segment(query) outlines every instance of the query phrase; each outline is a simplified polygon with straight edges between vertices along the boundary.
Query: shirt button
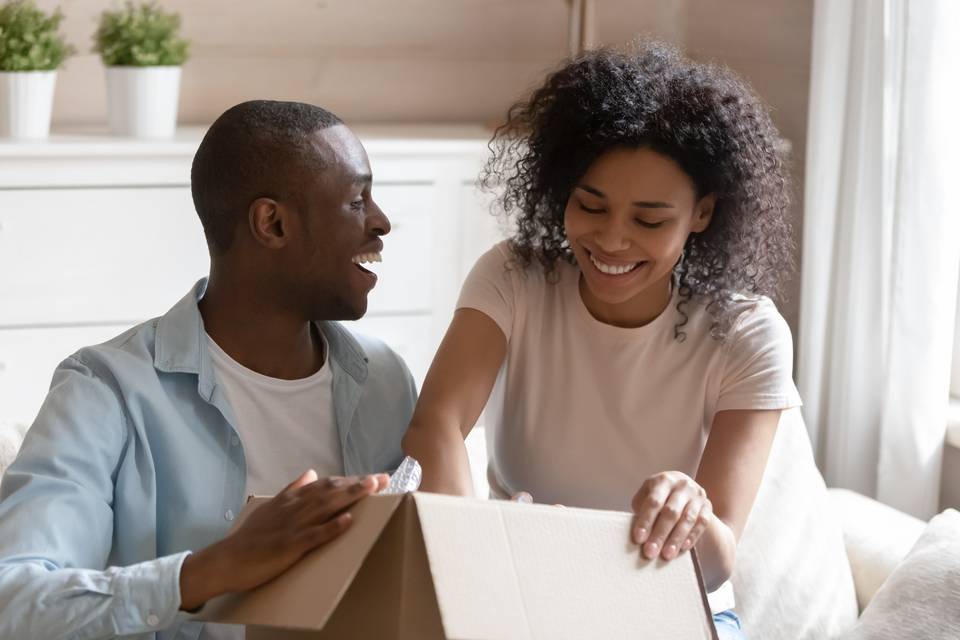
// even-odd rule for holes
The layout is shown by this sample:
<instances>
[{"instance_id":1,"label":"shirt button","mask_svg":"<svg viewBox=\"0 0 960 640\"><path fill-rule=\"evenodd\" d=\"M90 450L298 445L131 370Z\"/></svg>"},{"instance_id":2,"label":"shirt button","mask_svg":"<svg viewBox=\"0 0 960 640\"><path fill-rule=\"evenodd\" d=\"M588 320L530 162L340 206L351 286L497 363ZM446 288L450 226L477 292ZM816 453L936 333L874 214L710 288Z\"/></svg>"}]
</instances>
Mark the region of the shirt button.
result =
<instances>
[{"instance_id":1,"label":"shirt button","mask_svg":"<svg viewBox=\"0 0 960 640\"><path fill-rule=\"evenodd\" d=\"M229 521L233 521L234 517L234 514L232 510L228 509L225 513L224 516L225 520Z\"/></svg>"},{"instance_id":2,"label":"shirt button","mask_svg":"<svg viewBox=\"0 0 960 640\"><path fill-rule=\"evenodd\" d=\"M158 625L160 621L158 616L154 613L150 613L146 618L146 622L149 626L154 627Z\"/></svg>"},{"instance_id":3,"label":"shirt button","mask_svg":"<svg viewBox=\"0 0 960 640\"><path fill-rule=\"evenodd\" d=\"M234 446L238 446L240 442L238 437L234 435L234 436L231 437L231 445Z\"/></svg>"}]
</instances>

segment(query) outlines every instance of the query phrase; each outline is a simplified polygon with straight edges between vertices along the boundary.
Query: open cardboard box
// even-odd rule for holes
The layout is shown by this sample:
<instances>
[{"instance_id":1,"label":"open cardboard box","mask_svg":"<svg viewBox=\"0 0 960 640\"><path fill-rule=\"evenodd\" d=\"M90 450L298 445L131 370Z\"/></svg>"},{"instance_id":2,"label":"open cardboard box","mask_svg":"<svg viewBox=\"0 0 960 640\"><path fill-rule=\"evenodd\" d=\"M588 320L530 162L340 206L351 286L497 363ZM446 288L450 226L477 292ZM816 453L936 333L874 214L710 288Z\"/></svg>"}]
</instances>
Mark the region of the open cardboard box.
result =
<instances>
[{"instance_id":1,"label":"open cardboard box","mask_svg":"<svg viewBox=\"0 0 960 640\"><path fill-rule=\"evenodd\" d=\"M224 596L208 603L201 616L204 620L248 625L247 639L429 640L572 639L717 640L695 556L687 553L670 562L641 560L637 546L629 541L630 514L414 493L370 496L353 507L353 524L343 536L309 554L278 578L249 592ZM252 498L237 523L266 500Z\"/></svg>"}]
</instances>

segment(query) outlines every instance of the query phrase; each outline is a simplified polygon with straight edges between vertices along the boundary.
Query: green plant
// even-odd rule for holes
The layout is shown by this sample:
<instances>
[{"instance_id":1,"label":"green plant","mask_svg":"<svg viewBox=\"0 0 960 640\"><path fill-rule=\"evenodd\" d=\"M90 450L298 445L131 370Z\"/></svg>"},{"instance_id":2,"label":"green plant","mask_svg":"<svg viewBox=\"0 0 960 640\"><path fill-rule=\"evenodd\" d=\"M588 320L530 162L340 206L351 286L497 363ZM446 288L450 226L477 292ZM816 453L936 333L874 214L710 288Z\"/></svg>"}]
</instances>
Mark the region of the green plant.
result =
<instances>
[{"instance_id":1,"label":"green plant","mask_svg":"<svg viewBox=\"0 0 960 640\"><path fill-rule=\"evenodd\" d=\"M106 10L101 14L98 28L94 36L94 51L100 54L105 66L179 66L187 59L189 43L179 35L181 21L178 13L164 11L154 1L136 4L128 0L121 9Z\"/></svg>"},{"instance_id":2,"label":"green plant","mask_svg":"<svg viewBox=\"0 0 960 640\"><path fill-rule=\"evenodd\" d=\"M74 53L75 49L66 42L58 30L63 17L59 9L49 15L37 7L33 0L12 0L0 6L0 71L47 71L57 69L68 56Z\"/></svg>"}]
</instances>

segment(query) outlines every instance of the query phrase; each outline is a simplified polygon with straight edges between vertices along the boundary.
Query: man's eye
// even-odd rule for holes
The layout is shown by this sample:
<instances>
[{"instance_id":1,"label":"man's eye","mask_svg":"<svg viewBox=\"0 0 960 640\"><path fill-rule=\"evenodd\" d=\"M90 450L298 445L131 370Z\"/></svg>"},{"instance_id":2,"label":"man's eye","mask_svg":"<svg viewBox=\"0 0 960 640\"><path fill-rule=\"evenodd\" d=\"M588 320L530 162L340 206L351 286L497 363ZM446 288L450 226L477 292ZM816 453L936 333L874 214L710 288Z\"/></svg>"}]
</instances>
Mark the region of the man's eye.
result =
<instances>
[{"instance_id":1,"label":"man's eye","mask_svg":"<svg viewBox=\"0 0 960 640\"><path fill-rule=\"evenodd\" d=\"M364 201L361 199L350 202L350 206L351 210L358 211L363 210L364 206Z\"/></svg>"}]
</instances>

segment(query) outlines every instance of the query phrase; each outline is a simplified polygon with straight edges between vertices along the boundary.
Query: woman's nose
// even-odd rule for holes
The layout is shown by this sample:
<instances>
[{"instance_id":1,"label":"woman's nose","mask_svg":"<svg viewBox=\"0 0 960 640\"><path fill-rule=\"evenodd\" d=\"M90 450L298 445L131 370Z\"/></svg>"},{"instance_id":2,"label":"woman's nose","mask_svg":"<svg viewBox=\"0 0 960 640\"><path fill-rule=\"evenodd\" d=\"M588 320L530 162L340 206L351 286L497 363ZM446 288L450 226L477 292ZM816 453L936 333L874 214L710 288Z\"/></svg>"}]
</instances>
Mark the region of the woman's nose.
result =
<instances>
[{"instance_id":1,"label":"woman's nose","mask_svg":"<svg viewBox=\"0 0 960 640\"><path fill-rule=\"evenodd\" d=\"M618 222L614 221L609 221L597 231L595 239L598 245L603 251L611 253L622 251L629 248L630 243L626 233Z\"/></svg>"}]
</instances>

